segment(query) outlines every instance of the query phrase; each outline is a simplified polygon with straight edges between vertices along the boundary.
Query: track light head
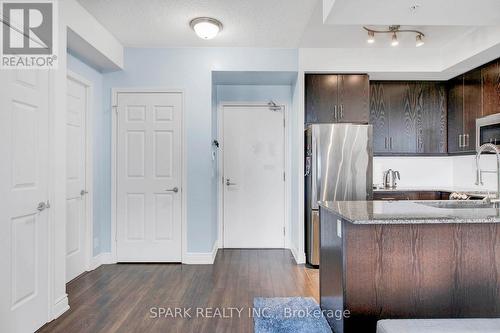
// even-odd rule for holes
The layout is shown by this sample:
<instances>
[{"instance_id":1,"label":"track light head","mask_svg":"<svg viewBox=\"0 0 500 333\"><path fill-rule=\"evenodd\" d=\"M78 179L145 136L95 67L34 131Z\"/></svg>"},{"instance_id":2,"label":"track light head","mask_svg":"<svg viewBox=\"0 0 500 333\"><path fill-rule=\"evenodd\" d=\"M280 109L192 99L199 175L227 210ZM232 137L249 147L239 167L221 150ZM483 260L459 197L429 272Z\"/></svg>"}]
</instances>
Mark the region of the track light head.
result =
<instances>
[{"instance_id":1,"label":"track light head","mask_svg":"<svg viewBox=\"0 0 500 333\"><path fill-rule=\"evenodd\" d=\"M368 31L368 36L367 43L371 44L375 43L375 33L372 31Z\"/></svg>"},{"instance_id":2,"label":"track light head","mask_svg":"<svg viewBox=\"0 0 500 333\"><path fill-rule=\"evenodd\" d=\"M416 47L422 47L420 46L424 45L423 35L421 34L417 34L416 39Z\"/></svg>"},{"instance_id":3,"label":"track light head","mask_svg":"<svg viewBox=\"0 0 500 333\"><path fill-rule=\"evenodd\" d=\"M396 32L394 32L392 38L391 45L394 47L399 45L398 37L397 36Z\"/></svg>"}]
</instances>

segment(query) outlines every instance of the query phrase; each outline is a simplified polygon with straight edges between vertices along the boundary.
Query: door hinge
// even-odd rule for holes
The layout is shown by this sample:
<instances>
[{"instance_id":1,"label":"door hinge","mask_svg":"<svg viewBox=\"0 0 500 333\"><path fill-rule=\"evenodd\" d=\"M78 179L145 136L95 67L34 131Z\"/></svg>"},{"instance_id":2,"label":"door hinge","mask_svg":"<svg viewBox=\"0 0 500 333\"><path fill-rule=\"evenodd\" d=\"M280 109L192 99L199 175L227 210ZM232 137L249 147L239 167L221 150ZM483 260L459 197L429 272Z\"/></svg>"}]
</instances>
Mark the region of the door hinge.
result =
<instances>
[{"instance_id":1,"label":"door hinge","mask_svg":"<svg viewBox=\"0 0 500 333\"><path fill-rule=\"evenodd\" d=\"M286 181L286 174L287 173L283 172L283 181Z\"/></svg>"},{"instance_id":2,"label":"door hinge","mask_svg":"<svg viewBox=\"0 0 500 333\"><path fill-rule=\"evenodd\" d=\"M283 234L285 237L286 234L285 227L283 227Z\"/></svg>"},{"instance_id":3,"label":"door hinge","mask_svg":"<svg viewBox=\"0 0 500 333\"><path fill-rule=\"evenodd\" d=\"M117 105L113 105L112 108L115 112L117 115L118 113L118 106Z\"/></svg>"},{"instance_id":4,"label":"door hinge","mask_svg":"<svg viewBox=\"0 0 500 333\"><path fill-rule=\"evenodd\" d=\"M283 122L283 127L286 128L286 121L284 117Z\"/></svg>"}]
</instances>

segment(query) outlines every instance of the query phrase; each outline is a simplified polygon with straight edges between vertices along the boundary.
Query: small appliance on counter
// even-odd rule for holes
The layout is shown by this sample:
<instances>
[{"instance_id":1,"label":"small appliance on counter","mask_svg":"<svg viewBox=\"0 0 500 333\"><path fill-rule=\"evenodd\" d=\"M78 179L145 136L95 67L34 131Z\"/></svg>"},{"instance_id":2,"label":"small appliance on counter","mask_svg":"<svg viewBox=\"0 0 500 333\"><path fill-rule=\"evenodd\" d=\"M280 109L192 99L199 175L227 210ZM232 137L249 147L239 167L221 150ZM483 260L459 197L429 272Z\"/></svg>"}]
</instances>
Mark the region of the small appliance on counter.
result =
<instances>
[{"instance_id":1,"label":"small appliance on counter","mask_svg":"<svg viewBox=\"0 0 500 333\"><path fill-rule=\"evenodd\" d=\"M383 176L384 188L389 189L395 189L397 186L397 181L401 179L399 171L395 171L395 170L390 169L385 171L384 170Z\"/></svg>"},{"instance_id":2,"label":"small appliance on counter","mask_svg":"<svg viewBox=\"0 0 500 333\"><path fill-rule=\"evenodd\" d=\"M314 124L307 127L305 133L305 244L307 263L313 266L319 266L319 201L343 201L372 200L373 196L372 184L373 180L373 156L372 125L340 124Z\"/></svg>"}]
</instances>

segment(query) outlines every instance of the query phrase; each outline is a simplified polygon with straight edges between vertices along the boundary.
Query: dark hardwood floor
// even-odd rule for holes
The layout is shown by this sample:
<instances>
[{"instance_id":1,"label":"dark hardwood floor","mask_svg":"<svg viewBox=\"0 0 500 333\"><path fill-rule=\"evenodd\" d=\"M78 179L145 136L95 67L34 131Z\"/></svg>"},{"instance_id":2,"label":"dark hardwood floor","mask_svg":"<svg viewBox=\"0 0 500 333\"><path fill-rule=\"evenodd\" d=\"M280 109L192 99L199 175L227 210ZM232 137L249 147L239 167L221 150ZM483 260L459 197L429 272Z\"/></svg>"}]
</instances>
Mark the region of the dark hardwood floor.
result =
<instances>
[{"instance_id":1,"label":"dark hardwood floor","mask_svg":"<svg viewBox=\"0 0 500 333\"><path fill-rule=\"evenodd\" d=\"M71 309L59 318L42 327L38 332L143 332L253 332L253 320L248 314L248 310L253 304L253 297L312 296L319 302L319 275L317 270L311 270L296 264L289 250L219 250L214 265L146 264L127 264L105 265L70 282L67 287ZM212 308L215 315L215 308L244 308L239 318L235 309L233 318L204 318L196 315L196 308ZM190 318L155 317L159 308L191 308Z\"/></svg>"}]
</instances>

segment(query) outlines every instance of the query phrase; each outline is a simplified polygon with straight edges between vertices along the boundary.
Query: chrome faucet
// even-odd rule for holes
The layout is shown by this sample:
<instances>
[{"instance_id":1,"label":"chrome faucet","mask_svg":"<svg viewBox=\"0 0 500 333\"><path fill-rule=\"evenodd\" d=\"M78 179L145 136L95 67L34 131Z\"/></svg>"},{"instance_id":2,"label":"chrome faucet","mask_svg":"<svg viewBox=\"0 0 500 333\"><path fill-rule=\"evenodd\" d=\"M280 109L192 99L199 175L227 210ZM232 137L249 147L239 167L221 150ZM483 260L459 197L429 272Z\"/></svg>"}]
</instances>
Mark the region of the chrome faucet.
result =
<instances>
[{"instance_id":1,"label":"chrome faucet","mask_svg":"<svg viewBox=\"0 0 500 333\"><path fill-rule=\"evenodd\" d=\"M497 192L496 197L493 201L488 197L485 199L489 202L493 202L498 206L500 202L500 149L495 145L490 143L486 143L479 147L476 157L476 185L484 185L483 178L483 173L493 173L497 175ZM483 152L488 151L496 153L497 163L497 167L496 171L487 171L481 170L480 165L480 159Z\"/></svg>"}]
</instances>

